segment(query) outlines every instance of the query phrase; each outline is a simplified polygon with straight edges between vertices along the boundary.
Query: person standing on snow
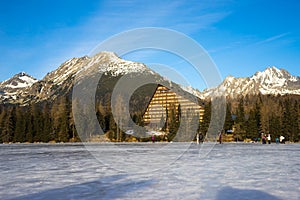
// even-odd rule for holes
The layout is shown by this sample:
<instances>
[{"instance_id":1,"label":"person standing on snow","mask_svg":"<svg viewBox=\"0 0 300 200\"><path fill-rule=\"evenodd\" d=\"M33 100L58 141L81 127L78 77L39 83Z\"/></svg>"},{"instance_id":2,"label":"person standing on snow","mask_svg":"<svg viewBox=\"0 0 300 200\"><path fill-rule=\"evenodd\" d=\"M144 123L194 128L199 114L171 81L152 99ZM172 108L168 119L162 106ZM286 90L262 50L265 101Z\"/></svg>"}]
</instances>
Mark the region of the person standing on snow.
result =
<instances>
[{"instance_id":1,"label":"person standing on snow","mask_svg":"<svg viewBox=\"0 0 300 200\"><path fill-rule=\"evenodd\" d=\"M262 144L266 144L266 135L265 137L264 133L262 133Z\"/></svg>"},{"instance_id":2,"label":"person standing on snow","mask_svg":"<svg viewBox=\"0 0 300 200\"><path fill-rule=\"evenodd\" d=\"M222 144L222 132L219 132L219 144Z\"/></svg>"},{"instance_id":3,"label":"person standing on snow","mask_svg":"<svg viewBox=\"0 0 300 200\"><path fill-rule=\"evenodd\" d=\"M285 137L281 135L279 139L281 144L282 142L284 145L285 141Z\"/></svg>"},{"instance_id":4,"label":"person standing on snow","mask_svg":"<svg viewBox=\"0 0 300 200\"><path fill-rule=\"evenodd\" d=\"M271 144L271 134L268 134L267 138L268 142L268 144Z\"/></svg>"},{"instance_id":5,"label":"person standing on snow","mask_svg":"<svg viewBox=\"0 0 300 200\"><path fill-rule=\"evenodd\" d=\"M153 143L155 142L155 135L153 133L151 138Z\"/></svg>"}]
</instances>

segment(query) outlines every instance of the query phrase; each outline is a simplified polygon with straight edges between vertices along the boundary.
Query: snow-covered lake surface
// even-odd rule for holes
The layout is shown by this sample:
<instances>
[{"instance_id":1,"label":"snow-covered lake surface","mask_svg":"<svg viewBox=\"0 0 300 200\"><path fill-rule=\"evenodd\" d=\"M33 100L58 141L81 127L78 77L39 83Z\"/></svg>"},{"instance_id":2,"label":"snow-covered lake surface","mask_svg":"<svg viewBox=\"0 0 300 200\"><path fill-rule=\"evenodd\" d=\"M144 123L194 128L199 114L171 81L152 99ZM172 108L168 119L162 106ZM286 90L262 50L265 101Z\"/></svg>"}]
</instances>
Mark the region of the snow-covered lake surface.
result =
<instances>
[{"instance_id":1,"label":"snow-covered lake surface","mask_svg":"<svg viewBox=\"0 0 300 200\"><path fill-rule=\"evenodd\" d=\"M15 200L28 199L106 199L208 199L223 200L228 199L232 200L255 199L273 200L282 199L300 199L300 144L273 144L269 145L236 143L216 144L207 155L203 157L201 145L193 144L188 145L188 149L182 154L182 149L186 148L188 144L180 143L165 144L159 143L141 143L137 144L89 144L87 149L95 149L92 155L82 144L22 144L0 145L0 199L11 199ZM93 156L96 151L100 155L97 159ZM175 159L165 161L167 155ZM164 146L172 147L163 152ZM148 159L149 151L153 156ZM115 161L109 162L110 157ZM138 159L136 166L134 159ZM129 156L134 153L134 157Z\"/></svg>"}]
</instances>

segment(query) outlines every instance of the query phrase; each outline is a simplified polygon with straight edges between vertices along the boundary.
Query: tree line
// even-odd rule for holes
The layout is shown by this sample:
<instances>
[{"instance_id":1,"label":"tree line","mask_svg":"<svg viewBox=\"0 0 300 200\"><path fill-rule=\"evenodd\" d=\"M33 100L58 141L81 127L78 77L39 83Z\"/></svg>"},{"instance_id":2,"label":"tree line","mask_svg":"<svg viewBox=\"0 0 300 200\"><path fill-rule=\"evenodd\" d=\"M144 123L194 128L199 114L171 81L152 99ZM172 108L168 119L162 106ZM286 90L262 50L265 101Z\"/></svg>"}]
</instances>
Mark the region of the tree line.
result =
<instances>
[{"instance_id":1,"label":"tree line","mask_svg":"<svg viewBox=\"0 0 300 200\"><path fill-rule=\"evenodd\" d=\"M254 95L256 96L246 95L245 97L241 97L237 99L227 99L225 122L222 131L226 133L229 130L233 130L235 140L242 141L246 139L250 139L254 140L261 137L262 133L272 135L272 140L282 135L289 141L294 142L298 142L300 138L300 95L286 95L282 96L278 95L277 96L271 95ZM212 106L211 102L206 102L204 118L200 126L200 130L203 134L207 132L209 124L211 121L211 114Z\"/></svg>"},{"instance_id":2,"label":"tree line","mask_svg":"<svg viewBox=\"0 0 300 200\"><path fill-rule=\"evenodd\" d=\"M4 143L13 142L47 142L54 141L59 142L78 141L78 137L76 131L71 111L71 104L69 98L65 97L61 97L52 103L47 102L37 103L33 103L29 105L25 106L15 105L0 105L0 142L6 142Z\"/></svg>"},{"instance_id":3,"label":"tree line","mask_svg":"<svg viewBox=\"0 0 300 200\"><path fill-rule=\"evenodd\" d=\"M223 131L234 130L234 136L236 140L242 141L246 139L254 139L260 137L262 133L271 134L273 140L282 134L288 141L298 142L300 138L300 96L294 95L277 96L267 95L258 95L256 96L248 96L237 99L227 99L226 105L225 121L223 127ZM66 97L58 97L54 102L47 102L33 103L26 106L1 104L0 107L0 143L19 142L61 142L80 141L75 126L72 111L72 105L70 96ZM192 127L205 135L207 132L211 123L212 110L212 106L221 106L218 104L214 105L209 101L205 103L205 109L203 118L198 128L196 127L199 116L189 117L191 121L185 124L181 124L185 116L181 116L181 111L180 106L167 111L167 124L163 128L168 130L166 137L158 138L158 140L162 140L171 141L177 134L181 134L179 140L183 137L188 137L194 133L187 133ZM106 96L98 99L96 103L96 114L101 127L111 141L132 141L134 136L127 134L118 128L111 111L110 104L110 95L106 93ZM145 103L141 106L130 112L134 123L140 126L139 130L134 130L141 134L145 134L146 130L143 126L143 114ZM149 141L151 138L135 138L138 141ZM212 120L217 120L216 124L223 119L216 119L215 115ZM150 99L142 99L146 102ZM132 100L134 101L136 106L136 100Z\"/></svg>"}]
</instances>

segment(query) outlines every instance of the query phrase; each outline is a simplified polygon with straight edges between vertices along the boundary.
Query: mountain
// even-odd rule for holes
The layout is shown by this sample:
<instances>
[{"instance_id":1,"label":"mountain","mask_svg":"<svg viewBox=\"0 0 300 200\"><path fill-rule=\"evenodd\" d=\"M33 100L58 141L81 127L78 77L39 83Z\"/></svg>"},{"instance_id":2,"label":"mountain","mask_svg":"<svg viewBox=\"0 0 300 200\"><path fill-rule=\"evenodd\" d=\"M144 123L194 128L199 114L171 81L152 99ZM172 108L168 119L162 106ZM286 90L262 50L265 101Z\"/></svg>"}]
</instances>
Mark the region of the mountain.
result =
<instances>
[{"instance_id":1,"label":"mountain","mask_svg":"<svg viewBox=\"0 0 300 200\"><path fill-rule=\"evenodd\" d=\"M91 126L91 130L83 131L89 136L96 136L98 129L94 129L93 118L87 118L85 113L95 113L100 126L111 141L134 141L131 135L127 135L119 132L121 136L117 134L119 130L112 112L112 104L116 106L118 111L122 110L122 97L117 96L113 97L116 84L126 80L123 91L127 92L129 88L137 87L135 80L139 80L143 85L148 79L151 84L147 84L134 91L129 100L129 112L132 119L137 125L143 125L143 114L157 87L157 84L161 84L171 89L176 93L187 99L192 99L206 106L200 132L205 133L210 129L209 120L213 115L212 108L218 108L224 105L219 103L212 105L200 98L209 98L222 93L230 97L225 120L224 130L231 130L235 127L236 140L241 140L256 137L258 132L275 132L287 133L287 139L291 141L300 141L298 117L300 112L300 79L284 70L271 67L262 72L258 72L249 78L237 78L229 76L217 87L201 92L188 86L181 86L164 78L148 68L145 64L123 60L113 53L109 52L102 52L91 57L72 58L63 63L55 70L49 73L40 81L24 73L19 73L10 79L0 83L0 142L46 142L53 141L57 142L80 141L77 131ZM170 121L176 122L174 112L170 109ZM142 127L136 130L142 134L147 131ZM213 123L219 123L219 111ZM237 97L254 94L248 98L241 99ZM75 117L84 123L75 124ZM123 94L126 101L129 95ZM92 90L91 86L98 86ZM80 95L76 97L76 90ZM257 97L256 94L265 94ZM75 113L72 108L77 108ZM81 107L84 103L87 107ZM236 116L235 120L230 116ZM72 87L76 88L74 93ZM278 94L283 96L273 96Z\"/></svg>"},{"instance_id":2,"label":"mountain","mask_svg":"<svg viewBox=\"0 0 300 200\"><path fill-rule=\"evenodd\" d=\"M24 72L22 72L15 75L11 78L5 81L1 82L0 83L0 101L5 102L10 102L15 101L18 99L18 95L19 91L23 90L26 88L30 87L35 83L38 81L38 80L33 77L29 75Z\"/></svg>"},{"instance_id":3,"label":"mountain","mask_svg":"<svg viewBox=\"0 0 300 200\"><path fill-rule=\"evenodd\" d=\"M110 79L110 91L119 77L128 73L149 74L155 76L157 81L164 81L168 85L172 85L202 99L220 95L225 95L231 98L235 98L240 96L261 94L266 95L270 94L275 95L295 94L300 95L300 77L292 75L284 69L278 69L275 67L268 67L265 71L255 73L253 76L244 78L236 78L232 76L226 77L222 83L218 87L205 90L202 92L189 86L180 86L165 79L158 74L152 71L143 64L124 60L118 57L115 53L109 52L101 52L91 57L86 56L79 58L73 58L66 61L55 70L47 74L42 80L38 80L23 72L15 75L14 77L0 83L0 103L25 104L47 100L52 101L56 99L60 96L66 96L71 95L75 77L82 71L89 71L92 73L96 71L100 72L105 75ZM105 93L108 90L105 90L101 93Z\"/></svg>"},{"instance_id":4,"label":"mountain","mask_svg":"<svg viewBox=\"0 0 300 200\"><path fill-rule=\"evenodd\" d=\"M5 103L12 103L27 104L30 102L36 102L46 100L54 100L60 96L70 95L76 75L83 70L87 71L95 72L95 70L111 77L118 77L132 72L142 74L151 74L159 77L159 75L152 71L143 64L124 60L118 57L115 53L109 52L102 52L91 57L86 56L79 58L73 58L68 60L62 64L55 70L47 74L42 80L38 80L24 73L17 74L12 78L6 81L0 82L0 102Z\"/></svg>"},{"instance_id":5,"label":"mountain","mask_svg":"<svg viewBox=\"0 0 300 200\"><path fill-rule=\"evenodd\" d=\"M203 97L208 97L216 95L224 95L231 98L235 98L240 96L261 94L264 95L280 95L293 94L300 95L300 77L291 75L290 73L283 69L278 69L274 67L269 67L264 70L266 71L255 73L253 76L244 78L237 78L230 76L226 77L224 81L216 88L208 89L203 92Z\"/></svg>"}]
</instances>

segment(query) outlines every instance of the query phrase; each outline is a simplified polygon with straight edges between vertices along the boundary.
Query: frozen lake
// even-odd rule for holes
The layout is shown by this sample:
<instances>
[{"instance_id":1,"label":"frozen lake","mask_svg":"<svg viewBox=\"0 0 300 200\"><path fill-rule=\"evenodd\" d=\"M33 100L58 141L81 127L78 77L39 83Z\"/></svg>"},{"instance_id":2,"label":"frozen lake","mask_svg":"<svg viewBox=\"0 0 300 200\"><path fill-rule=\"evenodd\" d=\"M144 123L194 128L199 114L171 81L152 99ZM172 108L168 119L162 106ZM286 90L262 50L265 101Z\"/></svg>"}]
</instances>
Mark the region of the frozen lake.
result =
<instances>
[{"instance_id":1,"label":"frozen lake","mask_svg":"<svg viewBox=\"0 0 300 200\"><path fill-rule=\"evenodd\" d=\"M164 144L160 143L146 143L128 144L88 144L86 148L81 144L22 144L0 145L0 199L6 199L15 200L28 199L32 200L37 199L209 199L222 200L229 199L233 200L254 199L300 199L300 144L276 144L266 145L258 144L228 143L207 147L195 144L181 143ZM208 155L204 154L205 148L209 148Z\"/></svg>"}]
</instances>

